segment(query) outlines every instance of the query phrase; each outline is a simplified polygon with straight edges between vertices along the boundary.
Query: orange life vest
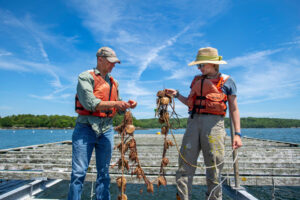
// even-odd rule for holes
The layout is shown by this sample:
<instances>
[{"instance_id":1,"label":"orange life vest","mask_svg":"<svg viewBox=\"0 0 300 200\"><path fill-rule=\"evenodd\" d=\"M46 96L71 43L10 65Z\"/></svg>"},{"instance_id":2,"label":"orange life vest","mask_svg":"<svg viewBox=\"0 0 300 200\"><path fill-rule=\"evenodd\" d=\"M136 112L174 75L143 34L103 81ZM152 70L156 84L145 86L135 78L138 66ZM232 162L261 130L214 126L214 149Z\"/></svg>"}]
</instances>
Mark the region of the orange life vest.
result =
<instances>
[{"instance_id":1,"label":"orange life vest","mask_svg":"<svg viewBox=\"0 0 300 200\"><path fill-rule=\"evenodd\" d=\"M193 114L195 113L202 114L200 113L219 115L225 116L227 107L226 105L227 99L227 95L223 93L222 88L225 82L228 80L229 76L222 73L218 78L214 79L207 79L206 76L196 76L192 82L191 86L191 90L190 94L188 98L188 103L189 111Z\"/></svg>"},{"instance_id":2,"label":"orange life vest","mask_svg":"<svg viewBox=\"0 0 300 200\"><path fill-rule=\"evenodd\" d=\"M88 72L93 76L94 80L94 85L93 94L94 94L96 98L100 99L103 101L117 101L118 99L118 92L117 85L113 78L111 76L110 79L112 87L99 75L96 75L94 71ZM87 110L82 106L78 98L78 96L76 93L75 102L75 110L78 114L83 115L91 115L101 117L109 117L111 118L116 114L117 110L116 108L102 109L104 110L94 112Z\"/></svg>"}]
</instances>

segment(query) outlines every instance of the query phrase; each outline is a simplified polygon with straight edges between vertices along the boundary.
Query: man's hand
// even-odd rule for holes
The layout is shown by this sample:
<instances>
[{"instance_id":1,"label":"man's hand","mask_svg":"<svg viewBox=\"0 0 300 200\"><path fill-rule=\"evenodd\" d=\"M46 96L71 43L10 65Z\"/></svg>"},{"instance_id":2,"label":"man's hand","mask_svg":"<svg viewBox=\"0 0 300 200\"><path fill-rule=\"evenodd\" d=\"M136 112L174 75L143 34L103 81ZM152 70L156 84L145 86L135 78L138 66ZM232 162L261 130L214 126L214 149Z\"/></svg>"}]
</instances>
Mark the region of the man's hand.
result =
<instances>
[{"instance_id":1,"label":"man's hand","mask_svg":"<svg viewBox=\"0 0 300 200\"><path fill-rule=\"evenodd\" d=\"M233 144L232 145L233 149L237 149L242 146L242 144L241 137L239 135L235 135L233 139Z\"/></svg>"},{"instance_id":2,"label":"man's hand","mask_svg":"<svg viewBox=\"0 0 300 200\"><path fill-rule=\"evenodd\" d=\"M115 107L119 110L124 111L131 106L130 105L130 104L124 101L116 101L115 104L116 102Z\"/></svg>"},{"instance_id":3,"label":"man's hand","mask_svg":"<svg viewBox=\"0 0 300 200\"><path fill-rule=\"evenodd\" d=\"M170 95L171 96L175 96L177 93L177 91L173 89L165 89L166 94Z\"/></svg>"},{"instance_id":4,"label":"man's hand","mask_svg":"<svg viewBox=\"0 0 300 200\"><path fill-rule=\"evenodd\" d=\"M129 100L128 103L130 106L130 108L134 109L137 105L137 102L133 100Z\"/></svg>"}]
</instances>

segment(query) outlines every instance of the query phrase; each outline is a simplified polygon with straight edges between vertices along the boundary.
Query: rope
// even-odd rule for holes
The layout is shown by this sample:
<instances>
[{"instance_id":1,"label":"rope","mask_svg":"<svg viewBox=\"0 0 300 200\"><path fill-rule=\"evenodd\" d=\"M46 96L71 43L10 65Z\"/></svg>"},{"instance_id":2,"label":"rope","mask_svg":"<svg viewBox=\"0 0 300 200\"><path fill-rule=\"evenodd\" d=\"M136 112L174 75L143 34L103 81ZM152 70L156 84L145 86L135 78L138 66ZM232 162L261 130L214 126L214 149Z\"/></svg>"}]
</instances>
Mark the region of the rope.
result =
<instances>
[{"instance_id":1,"label":"rope","mask_svg":"<svg viewBox=\"0 0 300 200\"><path fill-rule=\"evenodd\" d=\"M186 160L184 156L181 153L174 134L172 130L172 128L169 122L169 120L165 120L167 123L167 125L175 143L176 149L182 160L187 164L195 168L205 169L216 168L224 163L227 158L227 156L224 156L224 157L223 161L219 163L216 166L216 164L209 166L205 166L195 165ZM231 170L227 170L227 174L225 178L211 190L209 195L208 198L209 199L215 190L222 185L225 180L229 179L229 171ZM170 106L173 112L171 113L171 117L172 117L174 113L177 118L177 121L180 125L180 121L176 112L175 111L175 102L173 97L172 96L173 105L173 107L171 103ZM158 116L158 112L160 103L160 101L158 98L157 107L155 110L155 116ZM238 154L236 154L236 156L232 164L233 165L235 164L238 158ZM235 149L232 149L232 150L229 155L228 158L232 155ZM166 139L166 134L165 137ZM224 150L225 151L225 147ZM225 154L225 152L223 153Z\"/></svg>"},{"instance_id":2,"label":"rope","mask_svg":"<svg viewBox=\"0 0 300 200\"><path fill-rule=\"evenodd\" d=\"M227 169L227 174L225 178L224 179L224 180L223 180L211 190L209 197L208 195L208 200L209 200L213 192L216 188L221 186L225 180L230 179L229 178L229 174ZM238 156L236 156L235 161L234 159L233 164L237 161Z\"/></svg>"},{"instance_id":3,"label":"rope","mask_svg":"<svg viewBox=\"0 0 300 200\"><path fill-rule=\"evenodd\" d=\"M228 158L225 156L224 155L224 160L217 165L209 166L201 166L195 165L187 161L181 153L179 149L179 147L176 141L176 139L173 132L172 133L172 129L170 129L171 134L175 143L176 148L179 154L183 161L187 163L189 165L196 168L207 169L215 167L215 168L220 165L224 163L225 163L225 159ZM230 170L227 170L227 174L225 179L224 177L224 180L223 180L217 185L212 189L208 197L209 200L211 196L216 189L222 185L225 180L229 179L229 173L228 171ZM237 155L232 164L233 166L234 164L237 160L238 159L238 155ZM232 154L234 150L235 149L233 149L229 155L232 155ZM228 156L228 157L229 159L230 156Z\"/></svg>"},{"instance_id":4,"label":"rope","mask_svg":"<svg viewBox=\"0 0 300 200\"><path fill-rule=\"evenodd\" d=\"M187 163L189 165L195 168L205 169L214 168L219 166L225 162L225 158L226 158L228 157L224 156L224 160L218 164L216 165L207 166L203 166L195 165L187 161L181 153L179 147L179 146L176 141L176 139L173 132L172 133L172 129L170 129L171 134L175 143L176 148L179 154L183 161ZM234 149L233 149L230 154L231 155L233 153ZM235 163L236 159L235 160L233 163ZM229 155L228 158L230 157Z\"/></svg>"},{"instance_id":5,"label":"rope","mask_svg":"<svg viewBox=\"0 0 300 200\"><path fill-rule=\"evenodd\" d=\"M94 183L93 185L94 182L92 180L91 193L91 197L90 195L91 200L92 200L94 192L93 191Z\"/></svg>"},{"instance_id":6,"label":"rope","mask_svg":"<svg viewBox=\"0 0 300 200\"><path fill-rule=\"evenodd\" d=\"M207 166L203 166L195 165L187 161L183 155L181 153L174 134L170 125L168 121L168 127L170 127L169 131L170 131L171 134L175 143L176 148L182 160L187 164L195 168L205 169L214 168L215 168L223 164L227 158L227 156L224 156L224 160L218 164L217 165ZM208 197L209 200L211 196L216 189L222 185L225 180L229 179L229 170L227 170L227 174L225 178L217 185L212 189ZM238 158L238 153L233 161L232 165L234 165ZM171 107L173 110L172 116L174 112L177 117L177 115L174 109L175 108L175 104L172 108L172 105ZM229 158L233 153L235 149L233 149L230 153L228 157Z\"/></svg>"}]
</instances>

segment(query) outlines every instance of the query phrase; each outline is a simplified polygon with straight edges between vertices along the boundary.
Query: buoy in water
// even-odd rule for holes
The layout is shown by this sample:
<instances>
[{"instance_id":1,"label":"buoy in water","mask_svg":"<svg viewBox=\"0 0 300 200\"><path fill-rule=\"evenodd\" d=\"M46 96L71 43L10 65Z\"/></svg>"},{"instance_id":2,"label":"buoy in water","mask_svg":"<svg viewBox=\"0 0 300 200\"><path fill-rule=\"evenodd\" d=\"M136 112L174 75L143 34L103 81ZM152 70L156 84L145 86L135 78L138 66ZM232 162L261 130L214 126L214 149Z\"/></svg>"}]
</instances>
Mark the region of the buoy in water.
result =
<instances>
[{"instance_id":1,"label":"buoy in water","mask_svg":"<svg viewBox=\"0 0 300 200\"><path fill-rule=\"evenodd\" d=\"M162 133L160 132L155 133L158 135L159 135Z\"/></svg>"}]
</instances>

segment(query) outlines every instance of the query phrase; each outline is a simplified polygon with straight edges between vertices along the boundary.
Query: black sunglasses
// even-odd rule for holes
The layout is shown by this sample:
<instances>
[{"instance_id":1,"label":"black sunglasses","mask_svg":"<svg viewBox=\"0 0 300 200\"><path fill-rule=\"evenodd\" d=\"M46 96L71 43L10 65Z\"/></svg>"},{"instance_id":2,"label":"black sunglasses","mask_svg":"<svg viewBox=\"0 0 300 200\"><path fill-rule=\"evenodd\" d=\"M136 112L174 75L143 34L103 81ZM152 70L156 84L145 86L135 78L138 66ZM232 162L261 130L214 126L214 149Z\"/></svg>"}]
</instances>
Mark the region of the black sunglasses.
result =
<instances>
[{"instance_id":1,"label":"black sunglasses","mask_svg":"<svg viewBox=\"0 0 300 200\"><path fill-rule=\"evenodd\" d=\"M197 64L197 66L199 69L203 68L205 64Z\"/></svg>"}]
</instances>

